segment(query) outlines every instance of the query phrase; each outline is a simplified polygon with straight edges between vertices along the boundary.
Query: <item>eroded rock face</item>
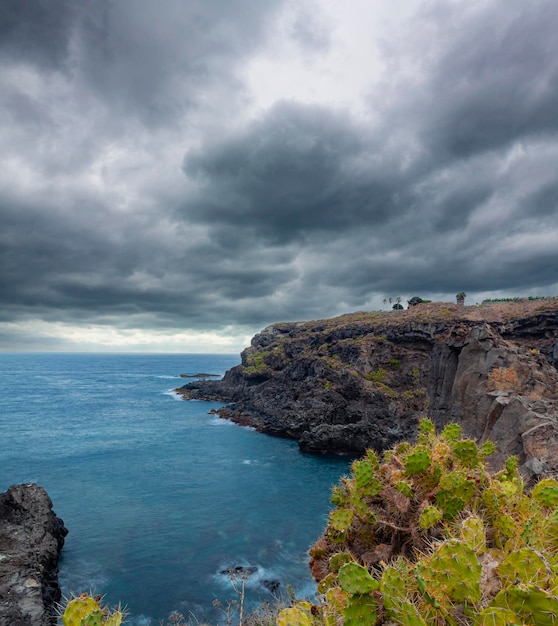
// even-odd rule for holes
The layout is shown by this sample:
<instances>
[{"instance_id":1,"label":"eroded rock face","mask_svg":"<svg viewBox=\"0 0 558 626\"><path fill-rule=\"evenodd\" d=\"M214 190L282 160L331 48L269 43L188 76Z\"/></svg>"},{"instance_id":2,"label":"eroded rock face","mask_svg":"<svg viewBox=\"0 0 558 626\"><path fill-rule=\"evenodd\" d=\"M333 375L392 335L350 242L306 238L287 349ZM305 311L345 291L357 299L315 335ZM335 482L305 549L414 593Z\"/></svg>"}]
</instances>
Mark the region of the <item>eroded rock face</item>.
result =
<instances>
[{"instance_id":1,"label":"eroded rock face","mask_svg":"<svg viewBox=\"0 0 558 626\"><path fill-rule=\"evenodd\" d=\"M558 457L555 453L558 445L558 372L536 347L527 348L522 343L506 339L487 323L462 331L457 338L455 334L446 342L439 342L433 352L430 385L430 415L440 427L452 420L461 423L465 434L481 441L489 439L497 443L497 452L490 460L497 468L508 455L517 455L527 478L558 473ZM544 431L546 442L540 440Z\"/></svg>"},{"instance_id":2,"label":"eroded rock face","mask_svg":"<svg viewBox=\"0 0 558 626\"><path fill-rule=\"evenodd\" d=\"M558 472L558 299L531 304L482 307L458 307L449 303L420 305L403 312L356 314L315 322L278 324L264 329L241 355L242 364L228 371L222 381L196 381L179 389L188 398L218 400L232 403L218 411L222 417L253 426L266 433L296 438L304 451L362 453L368 446L382 451L402 439L412 439L418 419L427 414L440 426L452 421L461 422L465 435L482 441L492 439L499 449L492 462L496 467L509 453L518 455L527 479Z\"/></svg>"},{"instance_id":3,"label":"eroded rock face","mask_svg":"<svg viewBox=\"0 0 558 626\"><path fill-rule=\"evenodd\" d=\"M56 623L54 616L54 605L60 598L57 566L59 553L62 548L67 531L61 519L56 516L52 509L52 502L44 489L35 484L11 486L6 493L0 494L0 626L51 626Z\"/></svg>"}]
</instances>

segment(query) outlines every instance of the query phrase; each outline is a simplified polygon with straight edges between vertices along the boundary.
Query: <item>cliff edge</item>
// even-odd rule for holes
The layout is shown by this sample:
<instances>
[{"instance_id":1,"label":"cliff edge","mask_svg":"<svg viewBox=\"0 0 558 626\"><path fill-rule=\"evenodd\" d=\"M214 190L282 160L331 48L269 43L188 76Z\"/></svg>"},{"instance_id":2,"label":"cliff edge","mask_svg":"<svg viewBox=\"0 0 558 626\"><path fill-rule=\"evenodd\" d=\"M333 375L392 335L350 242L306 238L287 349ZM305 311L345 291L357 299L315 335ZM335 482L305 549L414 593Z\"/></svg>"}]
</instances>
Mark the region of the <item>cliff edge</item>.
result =
<instances>
[{"instance_id":1,"label":"cliff edge","mask_svg":"<svg viewBox=\"0 0 558 626\"><path fill-rule=\"evenodd\" d=\"M465 435L481 442L489 438L498 445L493 460L495 467L510 453L518 456L526 478L558 474L558 297L541 300L502 303L468 307L447 303L424 303L403 311L356 313L327 320L273 324L255 336L241 355L241 364L228 371L221 381L194 381L177 390L187 399L216 400L230 403L217 412L224 417L267 433L297 439L303 451L361 454L369 447L382 451L402 439L413 438L418 419L428 414L439 428L452 420L461 423Z\"/></svg>"},{"instance_id":2,"label":"cliff edge","mask_svg":"<svg viewBox=\"0 0 558 626\"><path fill-rule=\"evenodd\" d=\"M52 502L44 489L35 484L13 485L4 493L0 494L0 626L51 626L56 623L54 610L56 602L60 601L60 589L58 583L58 557L68 531L65 527L62 520L56 516L52 509Z\"/></svg>"}]
</instances>

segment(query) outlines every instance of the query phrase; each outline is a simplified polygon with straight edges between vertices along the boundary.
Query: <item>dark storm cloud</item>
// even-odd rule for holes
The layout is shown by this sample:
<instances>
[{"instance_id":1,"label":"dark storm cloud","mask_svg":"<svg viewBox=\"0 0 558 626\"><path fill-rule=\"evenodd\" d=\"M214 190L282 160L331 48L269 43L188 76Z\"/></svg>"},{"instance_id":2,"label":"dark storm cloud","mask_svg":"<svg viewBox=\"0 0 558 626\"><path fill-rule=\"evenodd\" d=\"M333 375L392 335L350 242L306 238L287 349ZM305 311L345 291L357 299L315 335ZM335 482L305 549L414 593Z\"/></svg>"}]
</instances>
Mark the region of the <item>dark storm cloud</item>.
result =
<instances>
[{"instance_id":1,"label":"dark storm cloud","mask_svg":"<svg viewBox=\"0 0 558 626\"><path fill-rule=\"evenodd\" d=\"M216 225L216 230L232 224L246 229L258 240L284 243L318 234L337 233L368 223L380 224L390 218L390 196L396 186L397 174L393 169L393 163L383 162L381 155L371 154L366 139L367 131L340 113L335 113L321 107L301 105L293 102L283 102L274 106L263 119L252 124L240 134L186 155L184 172L199 184L198 196L188 200L185 211L188 218Z\"/></svg>"},{"instance_id":2,"label":"dark storm cloud","mask_svg":"<svg viewBox=\"0 0 558 626\"><path fill-rule=\"evenodd\" d=\"M380 81L370 81L365 114L284 98L256 115L245 110L251 99L243 70L276 32L281 0L184 1L85 0L81 2L10 0L0 6L0 265L0 321L96 322L117 327L222 328L229 324L258 328L276 320L316 318L379 304L384 296L449 296L463 289L469 293L547 293L558 287L558 115L558 13L550 0L417 3L417 14L405 25L386 34L383 50L386 72ZM285 32L301 55L327 54L335 44L330 28L316 1L293 13Z\"/></svg>"},{"instance_id":3,"label":"dark storm cloud","mask_svg":"<svg viewBox=\"0 0 558 626\"><path fill-rule=\"evenodd\" d=\"M399 84L400 93L396 109L407 112L412 124L418 125L421 141L439 157L454 159L467 158L487 150L502 149L521 139L557 133L558 122L555 112L558 108L558 64L555 34L558 22L555 6L547 0L536 0L527 5L520 0L505 2L486 2L468 10L457 3L450 8L447 3L433 2L427 23L434 43L417 40L408 52L424 62L425 77L412 91L410 99L404 99L405 84Z\"/></svg>"},{"instance_id":4,"label":"dark storm cloud","mask_svg":"<svg viewBox=\"0 0 558 626\"><path fill-rule=\"evenodd\" d=\"M30 62L46 68L59 67L67 57L72 25L74 17L75 4L69 0L3 0L0 4L0 57L9 58L15 62Z\"/></svg>"}]
</instances>

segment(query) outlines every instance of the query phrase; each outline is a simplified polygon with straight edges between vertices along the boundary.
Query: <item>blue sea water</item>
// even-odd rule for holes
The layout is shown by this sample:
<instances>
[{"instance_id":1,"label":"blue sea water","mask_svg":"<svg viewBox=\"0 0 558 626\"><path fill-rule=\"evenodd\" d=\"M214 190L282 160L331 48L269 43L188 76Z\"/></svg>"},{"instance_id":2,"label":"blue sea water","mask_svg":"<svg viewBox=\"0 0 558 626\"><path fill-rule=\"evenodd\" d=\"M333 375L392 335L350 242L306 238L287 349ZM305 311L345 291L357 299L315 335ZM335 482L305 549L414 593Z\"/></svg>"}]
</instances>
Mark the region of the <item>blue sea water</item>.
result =
<instances>
[{"instance_id":1,"label":"blue sea water","mask_svg":"<svg viewBox=\"0 0 558 626\"><path fill-rule=\"evenodd\" d=\"M208 414L218 403L182 401L172 390L185 382L177 374L205 372L220 375L239 362L237 356L209 355L67 354L0 354L0 492L17 483L35 482L45 487L69 530L60 561L60 580L64 595L86 591L104 594L108 604L124 603L132 614L127 621L131 626L155 625L175 611L217 623L221 613L212 606L215 599L225 604L236 597L225 570L238 566L259 568L247 581L247 599L250 606L273 599L263 581L280 581L282 591L289 583L301 597L315 592L307 564L307 549L322 531L328 514L331 486L349 469L349 458L310 456L299 452L296 442L267 436Z\"/></svg>"}]
</instances>

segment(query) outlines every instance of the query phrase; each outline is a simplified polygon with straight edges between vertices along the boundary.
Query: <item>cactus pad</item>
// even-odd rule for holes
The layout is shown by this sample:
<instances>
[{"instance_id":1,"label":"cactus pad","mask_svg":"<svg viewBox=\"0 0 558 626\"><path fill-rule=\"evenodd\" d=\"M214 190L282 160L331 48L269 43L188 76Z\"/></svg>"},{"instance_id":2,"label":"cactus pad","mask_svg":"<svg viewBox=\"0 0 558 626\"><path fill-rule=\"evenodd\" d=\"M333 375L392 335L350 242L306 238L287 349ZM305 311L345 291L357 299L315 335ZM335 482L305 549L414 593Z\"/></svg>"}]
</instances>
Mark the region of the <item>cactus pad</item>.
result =
<instances>
[{"instance_id":1,"label":"cactus pad","mask_svg":"<svg viewBox=\"0 0 558 626\"><path fill-rule=\"evenodd\" d=\"M504 585L512 585L518 582L526 584L532 583L543 586L551 574L550 568L542 557L535 551L529 548L525 547L508 555L498 568L497 572Z\"/></svg>"},{"instance_id":2,"label":"cactus pad","mask_svg":"<svg viewBox=\"0 0 558 626\"><path fill-rule=\"evenodd\" d=\"M282 610L277 619L277 626L311 626L311 622L308 616L299 607L293 607Z\"/></svg>"},{"instance_id":3,"label":"cactus pad","mask_svg":"<svg viewBox=\"0 0 558 626\"><path fill-rule=\"evenodd\" d=\"M345 564L353 561L351 555L345 552L340 552L330 557L329 562L330 568L332 572L337 573L341 568Z\"/></svg>"},{"instance_id":4,"label":"cactus pad","mask_svg":"<svg viewBox=\"0 0 558 626\"><path fill-rule=\"evenodd\" d=\"M340 507L344 507L348 502L348 494L337 485L333 487L331 497L331 503L335 506Z\"/></svg>"},{"instance_id":5,"label":"cactus pad","mask_svg":"<svg viewBox=\"0 0 558 626\"><path fill-rule=\"evenodd\" d=\"M452 519L465 508L465 501L461 498L455 495L450 491L440 491L436 497L436 503L443 512L443 517L447 519Z\"/></svg>"},{"instance_id":6,"label":"cactus pad","mask_svg":"<svg viewBox=\"0 0 558 626\"><path fill-rule=\"evenodd\" d=\"M339 584L343 590L351 594L366 594L379 589L379 582L371 576L366 568L356 563L352 562L344 564L339 571L338 576Z\"/></svg>"},{"instance_id":7,"label":"cactus pad","mask_svg":"<svg viewBox=\"0 0 558 626\"><path fill-rule=\"evenodd\" d=\"M349 529L353 520L354 515L352 510L348 509L335 509L330 514L330 523L333 529L340 532L344 532Z\"/></svg>"},{"instance_id":8,"label":"cactus pad","mask_svg":"<svg viewBox=\"0 0 558 626\"><path fill-rule=\"evenodd\" d=\"M479 459L479 452L476 444L473 440L465 439L464 440L456 441L453 447L455 455L461 462L464 467L471 468L477 464Z\"/></svg>"},{"instance_id":9,"label":"cactus pad","mask_svg":"<svg viewBox=\"0 0 558 626\"><path fill-rule=\"evenodd\" d=\"M414 494L413 489L410 484L406 481L398 481L395 486L398 491L402 494L408 498L412 498Z\"/></svg>"},{"instance_id":10,"label":"cactus pad","mask_svg":"<svg viewBox=\"0 0 558 626\"><path fill-rule=\"evenodd\" d=\"M417 574L424 582L426 591L438 601L446 604L448 600L452 602L462 602L477 603L480 599L481 593L480 584L481 568L477 556L472 548L464 542L456 539L451 539L441 544L428 559L422 559L416 568Z\"/></svg>"},{"instance_id":11,"label":"cactus pad","mask_svg":"<svg viewBox=\"0 0 558 626\"><path fill-rule=\"evenodd\" d=\"M461 427L455 423L449 423L443 430L441 434L442 438L449 441L455 441L461 437L462 431Z\"/></svg>"},{"instance_id":12,"label":"cactus pad","mask_svg":"<svg viewBox=\"0 0 558 626\"><path fill-rule=\"evenodd\" d=\"M486 537L484 523L478 516L471 516L463 521L461 527L461 532L463 540L479 555L486 553Z\"/></svg>"},{"instance_id":13,"label":"cactus pad","mask_svg":"<svg viewBox=\"0 0 558 626\"><path fill-rule=\"evenodd\" d=\"M377 605L372 596L356 594L350 597L344 611L344 626L373 626L377 621Z\"/></svg>"},{"instance_id":14,"label":"cactus pad","mask_svg":"<svg viewBox=\"0 0 558 626\"><path fill-rule=\"evenodd\" d=\"M372 497L378 495L382 489L382 484L375 476L376 469L371 461L364 460L362 461L355 461L353 464L353 473L355 481L355 486L358 491L364 495Z\"/></svg>"},{"instance_id":15,"label":"cactus pad","mask_svg":"<svg viewBox=\"0 0 558 626\"><path fill-rule=\"evenodd\" d=\"M434 424L430 418L425 418L420 421L418 430L420 435L435 435L435 428Z\"/></svg>"},{"instance_id":16,"label":"cactus pad","mask_svg":"<svg viewBox=\"0 0 558 626\"><path fill-rule=\"evenodd\" d=\"M431 464L432 459L429 451L424 446L416 446L414 450L408 455L404 463L405 471L405 476L413 476L424 472Z\"/></svg>"},{"instance_id":17,"label":"cactus pad","mask_svg":"<svg viewBox=\"0 0 558 626\"><path fill-rule=\"evenodd\" d=\"M496 448L495 444L491 441L485 441L482 445L480 451L481 456L485 457L488 456L492 455L496 450Z\"/></svg>"},{"instance_id":18,"label":"cactus pad","mask_svg":"<svg viewBox=\"0 0 558 626\"><path fill-rule=\"evenodd\" d=\"M122 612L118 611L116 611L116 612L106 619L104 623L104 626L121 626L123 620L123 616Z\"/></svg>"},{"instance_id":19,"label":"cactus pad","mask_svg":"<svg viewBox=\"0 0 558 626\"><path fill-rule=\"evenodd\" d=\"M516 477L518 469L519 462L518 458L514 456L507 457L505 464L505 468L507 473L508 479L512 479L512 478Z\"/></svg>"},{"instance_id":20,"label":"cactus pad","mask_svg":"<svg viewBox=\"0 0 558 626\"><path fill-rule=\"evenodd\" d=\"M556 626L558 619L558 598L551 594L533 585L518 585L510 589L504 589L498 593L493 602L493 606L507 608L515 612L521 620L517 620L522 624L533 626Z\"/></svg>"},{"instance_id":21,"label":"cactus pad","mask_svg":"<svg viewBox=\"0 0 558 626\"><path fill-rule=\"evenodd\" d=\"M91 596L79 596L69 601L62 616L62 621L65 626L81 626L83 619L93 612L101 610L99 605Z\"/></svg>"},{"instance_id":22,"label":"cactus pad","mask_svg":"<svg viewBox=\"0 0 558 626\"><path fill-rule=\"evenodd\" d=\"M81 620L81 626L102 626L103 622L103 615L101 610L95 610Z\"/></svg>"},{"instance_id":23,"label":"cactus pad","mask_svg":"<svg viewBox=\"0 0 558 626\"><path fill-rule=\"evenodd\" d=\"M519 619L512 610L499 607L489 607L482 610L479 614L475 622L475 626L521 626Z\"/></svg>"},{"instance_id":24,"label":"cactus pad","mask_svg":"<svg viewBox=\"0 0 558 626\"><path fill-rule=\"evenodd\" d=\"M558 507L558 481L552 478L548 478L540 481L534 488L532 492L532 497L544 507L553 508Z\"/></svg>"},{"instance_id":25,"label":"cactus pad","mask_svg":"<svg viewBox=\"0 0 558 626\"><path fill-rule=\"evenodd\" d=\"M420 528L424 530L428 530L432 528L442 519L443 515L442 511L438 508L434 506L426 506L422 511L419 518L419 524Z\"/></svg>"}]
</instances>

